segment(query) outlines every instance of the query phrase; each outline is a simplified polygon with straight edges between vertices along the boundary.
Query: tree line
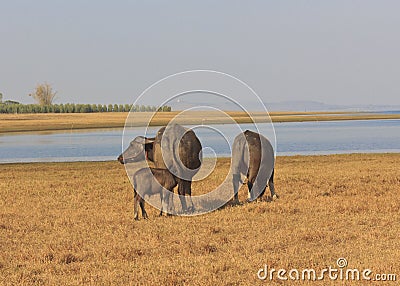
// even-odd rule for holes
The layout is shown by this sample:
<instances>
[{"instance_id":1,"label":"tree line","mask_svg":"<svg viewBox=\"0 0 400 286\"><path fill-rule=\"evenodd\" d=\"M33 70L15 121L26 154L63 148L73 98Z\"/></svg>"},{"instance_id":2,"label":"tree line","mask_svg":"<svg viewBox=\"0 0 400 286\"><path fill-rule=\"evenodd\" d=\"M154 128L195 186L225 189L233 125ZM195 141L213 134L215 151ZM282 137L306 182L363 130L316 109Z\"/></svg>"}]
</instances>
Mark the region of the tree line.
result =
<instances>
[{"instance_id":1,"label":"tree line","mask_svg":"<svg viewBox=\"0 0 400 286\"><path fill-rule=\"evenodd\" d=\"M0 103L0 113L85 113L108 112L153 112L158 111L171 112L171 106L165 106L159 107L146 105L120 104L110 104L106 105L100 104L76 104L72 103L62 104L51 104L47 105L35 104L4 103L3 103Z\"/></svg>"}]
</instances>

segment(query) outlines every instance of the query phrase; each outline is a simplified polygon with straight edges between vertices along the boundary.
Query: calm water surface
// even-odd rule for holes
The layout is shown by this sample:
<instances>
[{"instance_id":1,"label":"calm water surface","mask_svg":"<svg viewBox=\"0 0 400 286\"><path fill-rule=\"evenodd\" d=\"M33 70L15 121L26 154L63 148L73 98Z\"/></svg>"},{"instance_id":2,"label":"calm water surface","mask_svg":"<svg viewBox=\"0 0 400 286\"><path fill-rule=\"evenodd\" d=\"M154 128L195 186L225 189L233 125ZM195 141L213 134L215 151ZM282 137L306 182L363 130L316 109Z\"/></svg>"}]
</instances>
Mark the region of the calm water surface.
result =
<instances>
[{"instance_id":1,"label":"calm water surface","mask_svg":"<svg viewBox=\"0 0 400 286\"><path fill-rule=\"evenodd\" d=\"M359 120L355 121L306 122L290 123L274 123L277 142L277 155L303 155L320 154L400 152L400 120ZM38 132L6 134L0 135L0 163L15 162L68 161L92 161L115 160L122 150L123 129L97 129L95 130L76 130L60 132ZM204 156L212 156L214 152L218 156L230 156L230 146L239 129L234 125L212 125L212 128L200 128L195 130L202 143L203 147L209 147L204 150ZM128 139L139 135L143 135L143 128L130 129ZM252 129L250 124L240 124L241 129ZM155 127L149 130L149 135L155 134L159 127ZM221 130L225 138L217 132L214 130Z\"/></svg>"}]
</instances>

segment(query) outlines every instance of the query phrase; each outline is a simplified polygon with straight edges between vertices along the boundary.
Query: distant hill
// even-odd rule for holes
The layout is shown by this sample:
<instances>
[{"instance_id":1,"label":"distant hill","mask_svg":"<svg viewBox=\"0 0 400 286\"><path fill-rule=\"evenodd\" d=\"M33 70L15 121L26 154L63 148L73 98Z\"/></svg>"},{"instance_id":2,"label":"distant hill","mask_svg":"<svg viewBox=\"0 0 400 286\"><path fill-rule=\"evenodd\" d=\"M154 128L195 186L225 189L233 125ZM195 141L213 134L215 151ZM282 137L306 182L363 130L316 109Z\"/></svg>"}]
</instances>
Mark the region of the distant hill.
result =
<instances>
[{"instance_id":1,"label":"distant hill","mask_svg":"<svg viewBox=\"0 0 400 286\"><path fill-rule=\"evenodd\" d=\"M400 110L400 105L361 105L363 104L357 105L333 105L315 101L285 101L281 102L277 102L267 103L266 105L269 111L336 111L334 110L341 111L377 111Z\"/></svg>"},{"instance_id":2,"label":"distant hill","mask_svg":"<svg viewBox=\"0 0 400 286\"><path fill-rule=\"evenodd\" d=\"M347 110L349 107L341 105L331 105L320 102L314 101L283 101L281 102L274 102L266 103L267 108L271 111L318 111L339 110Z\"/></svg>"},{"instance_id":3,"label":"distant hill","mask_svg":"<svg viewBox=\"0 0 400 286\"><path fill-rule=\"evenodd\" d=\"M387 111L400 110L400 105L362 105L364 104L356 105L334 105L316 101L305 101L298 100L294 101L268 102L264 102L264 104L269 111ZM202 106L211 106L225 110L238 110L238 107L231 103L224 100L212 102L204 101L202 97L195 100L181 100L168 103L172 105L172 110L184 110L195 107ZM254 111L262 111L262 106L258 103L247 102L248 106Z\"/></svg>"}]
</instances>

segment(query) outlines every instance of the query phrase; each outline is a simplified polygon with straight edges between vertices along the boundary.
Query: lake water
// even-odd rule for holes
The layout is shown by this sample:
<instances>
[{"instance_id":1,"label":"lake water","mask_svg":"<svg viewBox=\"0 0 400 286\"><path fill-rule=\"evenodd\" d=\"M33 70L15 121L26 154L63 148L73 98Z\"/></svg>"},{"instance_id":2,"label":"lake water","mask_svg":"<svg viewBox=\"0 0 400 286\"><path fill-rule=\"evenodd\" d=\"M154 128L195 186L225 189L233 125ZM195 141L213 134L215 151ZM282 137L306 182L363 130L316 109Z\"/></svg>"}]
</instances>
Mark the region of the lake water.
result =
<instances>
[{"instance_id":1,"label":"lake water","mask_svg":"<svg viewBox=\"0 0 400 286\"><path fill-rule=\"evenodd\" d=\"M307 122L289 123L275 123L277 155L301 155L324 154L359 153L400 152L400 120L358 120L354 121ZM76 130L60 132L39 132L4 134L0 134L0 163L21 162L66 161L91 161L114 160L121 153L123 129L97 129L95 130ZM230 156L230 145L239 131L236 125L212 125L212 128L200 128L195 131L204 147L209 147L204 150L205 156L212 156L213 152L218 156ZM143 135L143 128L133 128L125 138L133 138L139 135ZM149 134L155 134L159 127L150 128ZM247 124L239 125L243 130L252 128ZM222 132L224 136L220 135L216 130ZM128 144L126 139L124 145Z\"/></svg>"}]
</instances>

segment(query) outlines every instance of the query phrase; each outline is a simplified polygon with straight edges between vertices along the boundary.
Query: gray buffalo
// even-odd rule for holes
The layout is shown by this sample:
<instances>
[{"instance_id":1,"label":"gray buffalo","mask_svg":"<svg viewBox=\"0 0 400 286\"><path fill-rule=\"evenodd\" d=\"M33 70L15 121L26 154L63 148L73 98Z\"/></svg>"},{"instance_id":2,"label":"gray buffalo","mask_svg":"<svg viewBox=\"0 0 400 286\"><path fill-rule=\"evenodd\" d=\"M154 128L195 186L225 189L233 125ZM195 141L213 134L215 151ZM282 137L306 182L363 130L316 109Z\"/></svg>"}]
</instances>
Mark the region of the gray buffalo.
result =
<instances>
[{"instance_id":1,"label":"gray buffalo","mask_svg":"<svg viewBox=\"0 0 400 286\"><path fill-rule=\"evenodd\" d=\"M169 170L177 179L178 187L178 191L183 211L194 211L194 206L191 197L191 185L193 176L199 171L202 161L202 146L198 138L194 132L177 124L169 124L168 126L160 128L155 137L151 138L140 136L136 137L130 144L128 148L118 157L118 161L123 164L131 162L138 162L147 159L153 162L156 168ZM190 208L187 207L185 196L188 195L190 199Z\"/></svg>"},{"instance_id":2,"label":"gray buffalo","mask_svg":"<svg viewBox=\"0 0 400 286\"><path fill-rule=\"evenodd\" d=\"M232 166L234 197L234 202L238 204L238 196L239 184L241 181L241 173L247 177L247 182L249 193L248 201L252 201L263 195L268 184L273 199L277 198L274 188L274 151L272 146L268 139L258 133L247 130L235 137L232 149Z\"/></svg>"},{"instance_id":3,"label":"gray buffalo","mask_svg":"<svg viewBox=\"0 0 400 286\"><path fill-rule=\"evenodd\" d=\"M145 210L144 196L149 195L153 195L160 194L161 206L160 217L163 213L163 210L168 212L169 200L170 195L177 183L174 176L166 169L146 168L142 168L135 172L133 176L134 194L134 219L137 220L139 219L138 212L138 204L140 205L142 212L142 217L147 220L148 216Z\"/></svg>"}]
</instances>

